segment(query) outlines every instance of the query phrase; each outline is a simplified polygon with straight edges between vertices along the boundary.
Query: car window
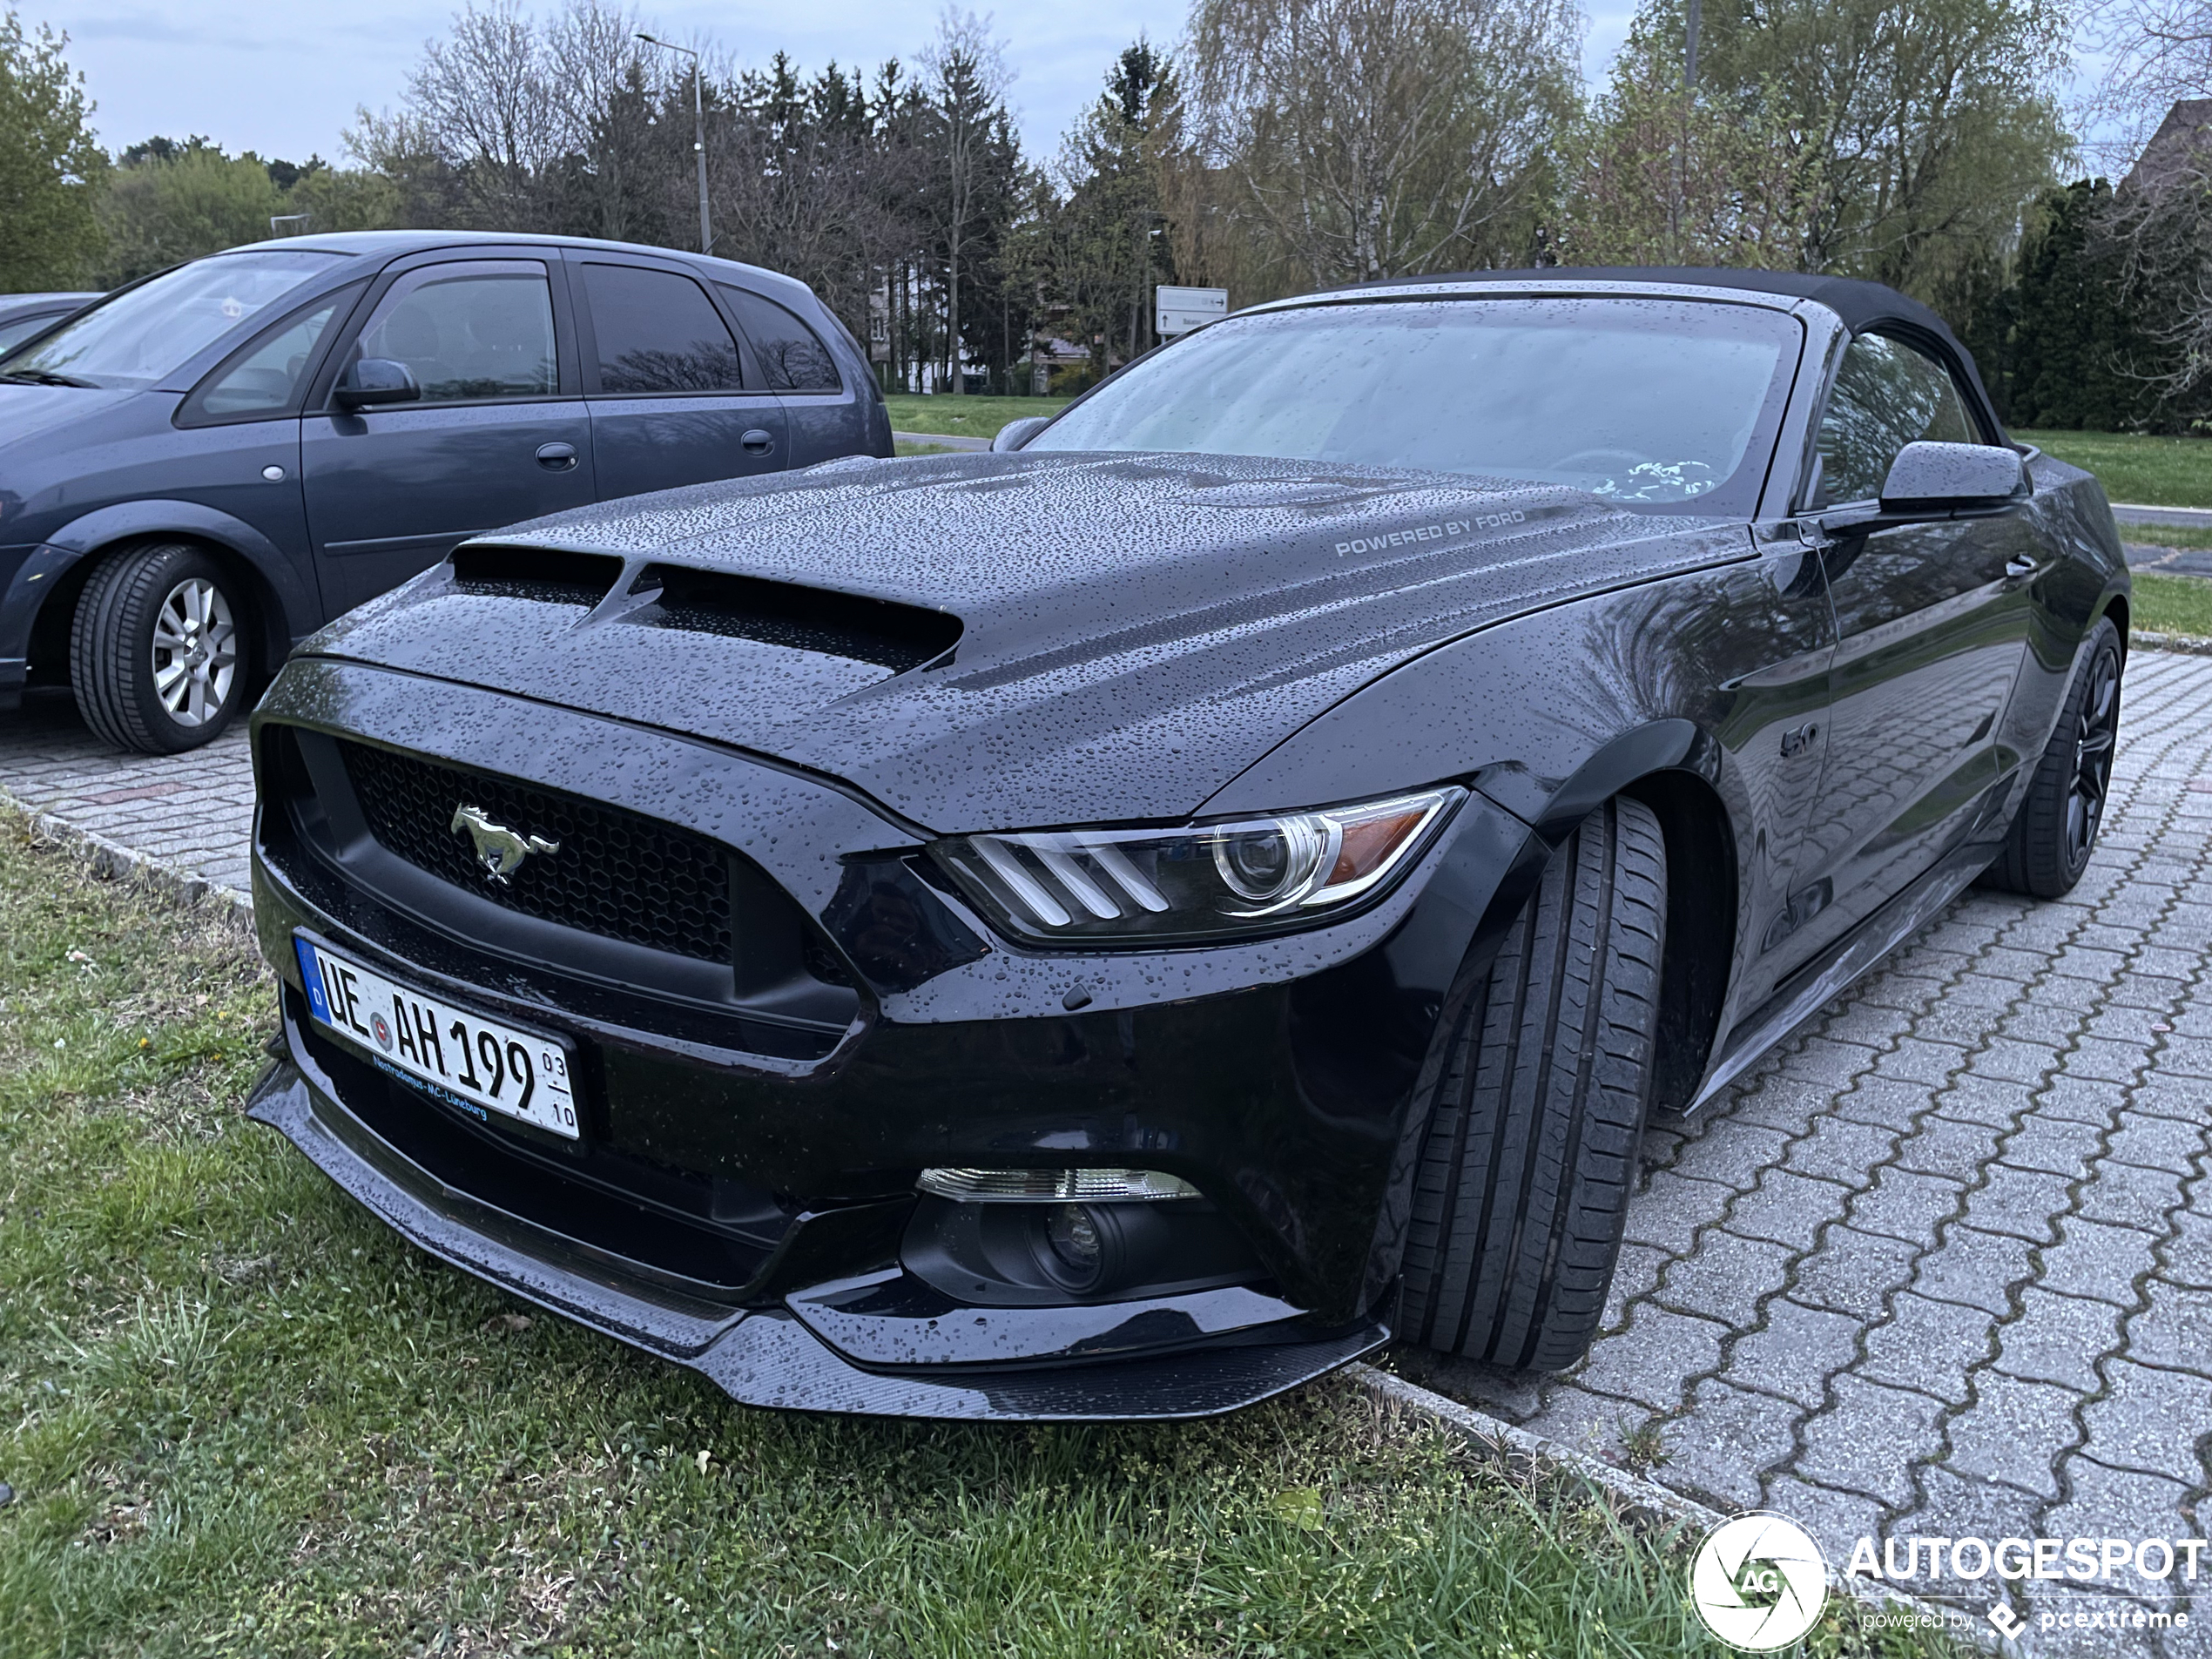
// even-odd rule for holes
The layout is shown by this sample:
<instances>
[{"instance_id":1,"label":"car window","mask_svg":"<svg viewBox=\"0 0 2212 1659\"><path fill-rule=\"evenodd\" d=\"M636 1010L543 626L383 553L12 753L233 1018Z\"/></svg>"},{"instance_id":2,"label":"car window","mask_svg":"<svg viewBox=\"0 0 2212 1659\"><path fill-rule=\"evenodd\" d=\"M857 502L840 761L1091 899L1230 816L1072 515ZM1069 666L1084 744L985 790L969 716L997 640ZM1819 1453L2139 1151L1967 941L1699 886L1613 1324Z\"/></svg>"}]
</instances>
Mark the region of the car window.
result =
<instances>
[{"instance_id":1,"label":"car window","mask_svg":"<svg viewBox=\"0 0 2212 1659\"><path fill-rule=\"evenodd\" d=\"M63 312L43 312L0 322L0 354L3 354L22 341L54 323Z\"/></svg>"},{"instance_id":2,"label":"car window","mask_svg":"<svg viewBox=\"0 0 2212 1659\"><path fill-rule=\"evenodd\" d=\"M1950 372L1917 349L1885 335L1867 333L1853 339L1844 354L1817 443L1822 463L1820 505L1877 498L1898 452L1913 441L1978 442L1981 440Z\"/></svg>"},{"instance_id":3,"label":"car window","mask_svg":"<svg viewBox=\"0 0 2212 1659\"><path fill-rule=\"evenodd\" d=\"M479 260L428 266L405 274L385 295L350 353L351 360L381 359L401 362L413 373L425 402L543 396L558 390L554 321L545 266L529 260Z\"/></svg>"},{"instance_id":4,"label":"car window","mask_svg":"<svg viewBox=\"0 0 2212 1659\"><path fill-rule=\"evenodd\" d=\"M583 266L584 282L596 341L600 389L606 393L660 394L742 389L742 379L735 339L698 284L678 273L590 261Z\"/></svg>"},{"instance_id":5,"label":"car window","mask_svg":"<svg viewBox=\"0 0 2212 1659\"><path fill-rule=\"evenodd\" d=\"M1662 298L1577 297L1390 300L1246 314L1204 328L1129 367L1029 440L1023 449L1211 453L1414 469L1566 485L1627 505L1742 512L1755 502L1803 338L1802 325L1784 313L1762 307Z\"/></svg>"},{"instance_id":6,"label":"car window","mask_svg":"<svg viewBox=\"0 0 2212 1659\"><path fill-rule=\"evenodd\" d=\"M744 289L718 283L749 340L770 390L833 393L842 388L834 357L819 336L799 318L781 305Z\"/></svg>"},{"instance_id":7,"label":"car window","mask_svg":"<svg viewBox=\"0 0 2212 1659\"><path fill-rule=\"evenodd\" d=\"M149 387L228 334L242 334L271 314L266 311L347 256L314 250L252 251L207 257L165 273L97 305L7 363L6 372L59 374L117 388Z\"/></svg>"},{"instance_id":8,"label":"car window","mask_svg":"<svg viewBox=\"0 0 2212 1659\"><path fill-rule=\"evenodd\" d=\"M219 418L289 408L321 337L338 307L335 299L298 315L220 371L193 399L197 413Z\"/></svg>"}]
</instances>

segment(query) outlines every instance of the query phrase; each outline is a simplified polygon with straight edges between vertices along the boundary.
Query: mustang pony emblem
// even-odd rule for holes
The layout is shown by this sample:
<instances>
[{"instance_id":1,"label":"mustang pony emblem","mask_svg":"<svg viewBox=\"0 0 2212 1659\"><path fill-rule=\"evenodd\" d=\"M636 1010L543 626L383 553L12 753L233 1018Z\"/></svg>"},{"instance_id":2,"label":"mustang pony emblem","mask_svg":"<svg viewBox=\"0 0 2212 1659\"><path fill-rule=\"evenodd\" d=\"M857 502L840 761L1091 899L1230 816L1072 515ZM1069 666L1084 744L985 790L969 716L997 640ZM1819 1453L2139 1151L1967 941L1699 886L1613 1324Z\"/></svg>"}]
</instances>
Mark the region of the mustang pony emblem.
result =
<instances>
[{"instance_id":1,"label":"mustang pony emblem","mask_svg":"<svg viewBox=\"0 0 2212 1659\"><path fill-rule=\"evenodd\" d=\"M504 886L514 873L531 853L549 855L558 853L561 844L534 835L524 835L492 821L480 808L466 804L457 806L448 828L455 833L465 831L472 840L476 856L489 879Z\"/></svg>"}]
</instances>

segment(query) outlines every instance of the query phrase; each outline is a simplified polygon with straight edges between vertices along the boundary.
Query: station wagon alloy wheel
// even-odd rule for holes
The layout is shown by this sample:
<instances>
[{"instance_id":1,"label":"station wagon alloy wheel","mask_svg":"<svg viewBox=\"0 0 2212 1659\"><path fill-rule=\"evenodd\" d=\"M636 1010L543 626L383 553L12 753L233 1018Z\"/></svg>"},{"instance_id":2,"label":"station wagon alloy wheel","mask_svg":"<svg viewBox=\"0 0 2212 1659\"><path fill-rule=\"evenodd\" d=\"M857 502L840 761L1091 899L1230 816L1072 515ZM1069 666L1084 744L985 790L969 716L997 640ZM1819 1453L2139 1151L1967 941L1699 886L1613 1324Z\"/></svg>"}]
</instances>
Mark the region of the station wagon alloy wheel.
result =
<instances>
[{"instance_id":1,"label":"station wagon alloy wheel","mask_svg":"<svg viewBox=\"0 0 2212 1659\"><path fill-rule=\"evenodd\" d=\"M78 710L91 730L116 746L149 753L172 753L199 746L218 737L245 705L253 664L246 659L253 616L248 593L236 577L200 546L181 543L148 543L125 548L102 559L89 577L72 618L70 670Z\"/></svg>"},{"instance_id":2,"label":"station wagon alloy wheel","mask_svg":"<svg viewBox=\"0 0 2212 1659\"><path fill-rule=\"evenodd\" d=\"M156 618L152 645L152 666L156 691L170 716L183 726L199 727L226 706L236 671L235 627L227 600L210 580L193 576L178 583L169 592Z\"/></svg>"}]
</instances>

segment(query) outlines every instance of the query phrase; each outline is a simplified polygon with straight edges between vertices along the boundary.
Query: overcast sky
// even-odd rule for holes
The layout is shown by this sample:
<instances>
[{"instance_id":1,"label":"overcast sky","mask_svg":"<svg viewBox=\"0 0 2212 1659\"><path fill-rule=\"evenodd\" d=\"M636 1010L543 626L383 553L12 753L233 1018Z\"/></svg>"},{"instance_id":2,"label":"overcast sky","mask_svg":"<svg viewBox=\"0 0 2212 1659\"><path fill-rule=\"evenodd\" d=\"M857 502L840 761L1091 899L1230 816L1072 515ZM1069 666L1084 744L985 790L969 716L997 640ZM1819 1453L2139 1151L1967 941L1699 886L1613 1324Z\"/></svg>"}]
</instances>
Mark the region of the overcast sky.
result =
<instances>
[{"instance_id":1,"label":"overcast sky","mask_svg":"<svg viewBox=\"0 0 2212 1659\"><path fill-rule=\"evenodd\" d=\"M44 20L70 35L69 59L86 75L100 140L112 151L153 135L204 134L233 152L250 148L266 157L340 158L341 132L360 105L380 110L395 104L425 40L443 33L456 6L435 0L15 0L27 24ZM1111 58L1141 32L1171 44L1187 15L1188 0L1003 0L974 8L992 17L1016 76L1010 93L1032 158L1049 159L1076 112L1097 93ZM652 31L687 42L702 37L755 66L783 49L810 71L830 60L872 66L892 54L909 58L934 30L939 0L662 0L638 7ZM1595 0L1585 68L1598 74L1619 44L1634 6L1619 0Z\"/></svg>"}]
</instances>

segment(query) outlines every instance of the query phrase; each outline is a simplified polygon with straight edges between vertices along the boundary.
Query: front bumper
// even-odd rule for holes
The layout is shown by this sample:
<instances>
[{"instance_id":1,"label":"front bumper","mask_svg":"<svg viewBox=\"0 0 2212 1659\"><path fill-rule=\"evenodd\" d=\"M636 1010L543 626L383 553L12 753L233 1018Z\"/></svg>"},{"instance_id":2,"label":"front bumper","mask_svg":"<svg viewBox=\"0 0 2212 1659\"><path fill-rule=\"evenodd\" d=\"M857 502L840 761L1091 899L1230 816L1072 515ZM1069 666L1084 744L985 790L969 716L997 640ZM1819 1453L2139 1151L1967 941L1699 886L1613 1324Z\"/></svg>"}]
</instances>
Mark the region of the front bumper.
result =
<instances>
[{"instance_id":1,"label":"front bumper","mask_svg":"<svg viewBox=\"0 0 2212 1659\"><path fill-rule=\"evenodd\" d=\"M264 951L284 980L287 1055L254 1096L253 1116L280 1129L343 1188L432 1253L598 1330L703 1372L738 1399L767 1406L907 1415L1088 1420L1195 1415L1238 1408L1305 1380L1385 1342L1420 1131L1408 1109L1455 997L1465 994L1477 921L1526 851L1527 828L1477 794L1398 894L1341 927L1231 948L1125 954L1024 952L993 938L950 897L882 885L865 929L850 925L852 873L914 835L837 789L671 735L442 684L430 700L409 678L329 663L293 663L257 716L254 900ZM769 1053L758 1021L665 1005L550 959L533 965L380 901L287 826L264 739L272 725L341 735L604 801L709 835L749 859L846 953L859 1001L848 1025ZM921 1168L1091 1163L1157 1168L1192 1181L1251 1250L1246 1281L1097 1302L1022 1306L950 1298L901 1260ZM291 938L300 928L490 1016L558 1028L577 1042L593 1104L581 1148L550 1148L452 1116L306 1025ZM928 928L885 941L886 916L922 902L944 911Z\"/></svg>"},{"instance_id":2,"label":"front bumper","mask_svg":"<svg viewBox=\"0 0 2212 1659\"><path fill-rule=\"evenodd\" d=\"M1379 1323L1325 1333L1294 1322L1257 1341L1245 1339L1134 1358L1010 1370L974 1364L936 1374L866 1370L840 1356L787 1308L733 1309L672 1294L648 1295L637 1279L596 1266L569 1240L532 1226L437 1182L374 1135L290 1060L273 1064L248 1102L248 1116L279 1130L347 1194L422 1250L553 1312L699 1372L741 1403L776 1408L912 1418L1069 1421L1198 1417L1234 1410L1272 1396L1369 1352L1389 1339Z\"/></svg>"}]
</instances>

